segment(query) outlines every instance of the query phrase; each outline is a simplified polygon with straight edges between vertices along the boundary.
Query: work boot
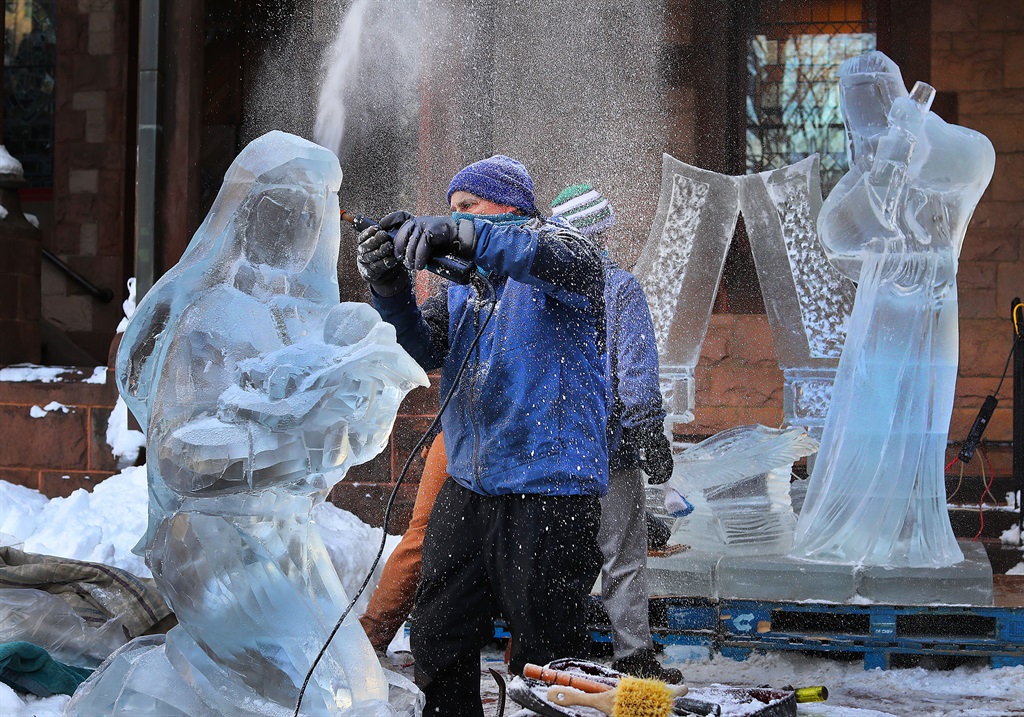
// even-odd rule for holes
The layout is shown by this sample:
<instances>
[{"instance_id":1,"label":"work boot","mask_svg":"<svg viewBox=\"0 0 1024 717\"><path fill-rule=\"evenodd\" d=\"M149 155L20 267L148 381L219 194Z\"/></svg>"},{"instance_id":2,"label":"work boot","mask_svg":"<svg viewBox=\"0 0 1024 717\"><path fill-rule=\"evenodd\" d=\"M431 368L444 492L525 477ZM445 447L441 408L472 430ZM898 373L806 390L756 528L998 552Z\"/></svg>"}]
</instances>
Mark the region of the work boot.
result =
<instances>
[{"instance_id":1,"label":"work boot","mask_svg":"<svg viewBox=\"0 0 1024 717\"><path fill-rule=\"evenodd\" d=\"M626 657L614 661L611 666L613 670L639 678L652 679L671 684L677 684L682 681L683 676L680 670L673 668L666 668L661 665L652 649L645 649Z\"/></svg>"}]
</instances>

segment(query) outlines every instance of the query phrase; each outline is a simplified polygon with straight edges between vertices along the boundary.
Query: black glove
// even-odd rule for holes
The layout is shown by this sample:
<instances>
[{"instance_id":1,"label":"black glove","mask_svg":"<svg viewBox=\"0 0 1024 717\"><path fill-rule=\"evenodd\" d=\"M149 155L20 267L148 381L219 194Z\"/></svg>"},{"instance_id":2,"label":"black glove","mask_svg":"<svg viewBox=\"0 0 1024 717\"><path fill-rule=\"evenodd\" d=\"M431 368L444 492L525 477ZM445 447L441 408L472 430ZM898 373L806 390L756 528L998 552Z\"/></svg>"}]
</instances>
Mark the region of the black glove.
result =
<instances>
[{"instance_id":1,"label":"black glove","mask_svg":"<svg viewBox=\"0 0 1024 717\"><path fill-rule=\"evenodd\" d=\"M385 297L394 295L408 283L409 279L405 269L396 257L393 238L388 232L399 227L413 215L404 212L395 212L383 218L378 226L368 227L357 236L357 264L360 274L378 295Z\"/></svg>"},{"instance_id":2,"label":"black glove","mask_svg":"<svg viewBox=\"0 0 1024 717\"><path fill-rule=\"evenodd\" d=\"M394 244L395 255L400 258L404 256L407 265L418 270L423 269L432 256L453 254L471 262L475 256L476 237L472 221L463 218L457 223L449 217L437 216L412 217L404 223L395 235Z\"/></svg>"},{"instance_id":3,"label":"black glove","mask_svg":"<svg viewBox=\"0 0 1024 717\"><path fill-rule=\"evenodd\" d=\"M657 425L641 431L636 435L636 444L641 453L640 462L641 469L648 475L650 484L657 485L667 482L672 475L674 463L670 442L663 432L661 426Z\"/></svg>"}]
</instances>

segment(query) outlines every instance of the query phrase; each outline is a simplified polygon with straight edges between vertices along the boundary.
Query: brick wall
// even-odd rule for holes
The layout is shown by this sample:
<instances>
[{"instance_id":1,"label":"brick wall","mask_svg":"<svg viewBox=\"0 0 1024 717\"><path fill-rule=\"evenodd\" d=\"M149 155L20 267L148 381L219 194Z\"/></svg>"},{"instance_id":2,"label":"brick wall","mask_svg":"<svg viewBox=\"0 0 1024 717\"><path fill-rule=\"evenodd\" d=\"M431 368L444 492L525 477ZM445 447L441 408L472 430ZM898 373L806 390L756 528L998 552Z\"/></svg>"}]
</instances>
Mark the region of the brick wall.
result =
<instances>
[{"instance_id":1,"label":"brick wall","mask_svg":"<svg viewBox=\"0 0 1024 717\"><path fill-rule=\"evenodd\" d=\"M129 73L130 3L117 0L59 0L57 14L57 50L54 167L54 234L46 239L46 246L95 285L113 290L115 300L103 305L48 263L44 263L42 277L42 314L101 363L105 363L109 344L121 315L120 301L125 291L126 196L131 194L132 174L127 164L132 157L127 151L129 133L134 145L134 128L129 109Z\"/></svg>"},{"instance_id":2,"label":"brick wall","mask_svg":"<svg viewBox=\"0 0 1024 717\"><path fill-rule=\"evenodd\" d=\"M0 364L40 360L40 270L41 256L40 245L41 233L28 222L21 210L16 189L1 184L15 184L10 175L2 175L0 179L0 205L6 209L0 221L0 256L4 257L0 272Z\"/></svg>"},{"instance_id":3,"label":"brick wall","mask_svg":"<svg viewBox=\"0 0 1024 717\"><path fill-rule=\"evenodd\" d=\"M0 447L0 479L39 490L50 497L66 496L78 488L91 490L93 486L118 470L116 461L105 439L108 419L118 396L111 371L97 368L98 375L105 376L106 383L97 383L92 370L68 369L55 381L0 381L0 421L4 434ZM43 410L52 402L62 404L66 409Z\"/></svg>"},{"instance_id":4,"label":"brick wall","mask_svg":"<svg viewBox=\"0 0 1024 717\"><path fill-rule=\"evenodd\" d=\"M997 155L994 177L977 209L964 242L959 272L960 326L960 374L950 436L954 439L965 437L985 396L996 389L1011 342L1010 300L1017 296L1024 298L1024 102L1024 0L993 2L982 0L933 0L931 85L957 95L959 124L984 133L993 142ZM990 440L1012 440L1012 381L1008 376L999 394L1000 403L985 435Z\"/></svg>"}]
</instances>

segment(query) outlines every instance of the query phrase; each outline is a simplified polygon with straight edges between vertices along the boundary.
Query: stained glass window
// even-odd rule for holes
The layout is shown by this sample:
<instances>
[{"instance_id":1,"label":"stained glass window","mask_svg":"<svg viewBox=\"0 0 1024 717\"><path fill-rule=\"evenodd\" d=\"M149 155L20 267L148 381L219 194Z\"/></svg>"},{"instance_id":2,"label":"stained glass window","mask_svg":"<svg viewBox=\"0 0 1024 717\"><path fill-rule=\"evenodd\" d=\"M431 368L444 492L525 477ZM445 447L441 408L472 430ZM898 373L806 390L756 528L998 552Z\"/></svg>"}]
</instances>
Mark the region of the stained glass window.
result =
<instances>
[{"instance_id":1,"label":"stained glass window","mask_svg":"<svg viewBox=\"0 0 1024 717\"><path fill-rule=\"evenodd\" d=\"M5 15L4 36L4 141L9 152L22 163L28 185L32 187L52 187L53 163L55 68L56 62L56 0L4 0Z\"/></svg>"},{"instance_id":2,"label":"stained glass window","mask_svg":"<svg viewBox=\"0 0 1024 717\"><path fill-rule=\"evenodd\" d=\"M845 59L876 49L873 6L866 2L801 2L776 0L764 15L769 21L759 23L758 33L749 38L747 59L748 71L746 153L747 172L757 172L788 165L816 152L820 154L822 190L826 195L846 171L846 137L840 109L835 73Z\"/></svg>"}]
</instances>

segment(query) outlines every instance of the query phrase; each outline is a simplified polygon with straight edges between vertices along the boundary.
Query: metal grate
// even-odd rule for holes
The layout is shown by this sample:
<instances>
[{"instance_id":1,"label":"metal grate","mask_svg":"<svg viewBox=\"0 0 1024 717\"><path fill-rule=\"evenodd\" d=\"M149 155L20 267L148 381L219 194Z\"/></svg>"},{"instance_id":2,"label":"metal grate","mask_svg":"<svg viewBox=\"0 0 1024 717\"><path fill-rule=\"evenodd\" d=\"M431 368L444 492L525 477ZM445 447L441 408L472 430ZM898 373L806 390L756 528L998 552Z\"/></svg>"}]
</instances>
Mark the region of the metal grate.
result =
<instances>
[{"instance_id":1,"label":"metal grate","mask_svg":"<svg viewBox=\"0 0 1024 717\"><path fill-rule=\"evenodd\" d=\"M876 44L874 3L870 2L838 1L777 0L766 4L757 32L748 39L746 170L751 173L787 166L817 151L821 158L822 191L826 195L846 171L846 135L840 110L835 74L844 60L874 49Z\"/></svg>"},{"instance_id":2,"label":"metal grate","mask_svg":"<svg viewBox=\"0 0 1024 717\"><path fill-rule=\"evenodd\" d=\"M52 187L53 165L55 69L56 59L56 0L5 0L4 89L4 140L9 152L22 163L28 187Z\"/></svg>"}]
</instances>

